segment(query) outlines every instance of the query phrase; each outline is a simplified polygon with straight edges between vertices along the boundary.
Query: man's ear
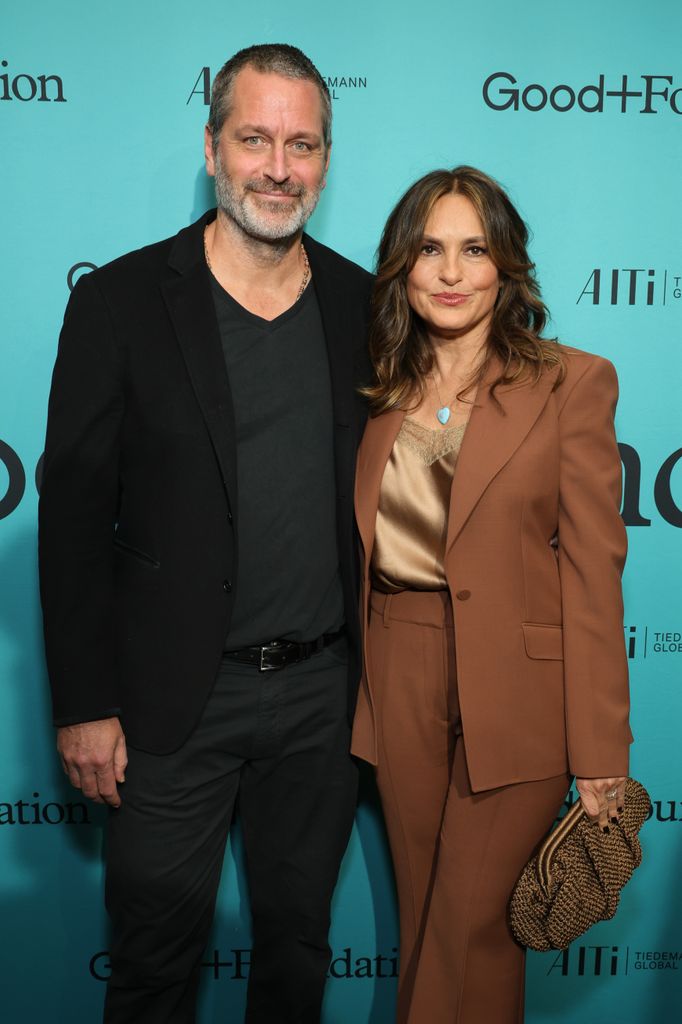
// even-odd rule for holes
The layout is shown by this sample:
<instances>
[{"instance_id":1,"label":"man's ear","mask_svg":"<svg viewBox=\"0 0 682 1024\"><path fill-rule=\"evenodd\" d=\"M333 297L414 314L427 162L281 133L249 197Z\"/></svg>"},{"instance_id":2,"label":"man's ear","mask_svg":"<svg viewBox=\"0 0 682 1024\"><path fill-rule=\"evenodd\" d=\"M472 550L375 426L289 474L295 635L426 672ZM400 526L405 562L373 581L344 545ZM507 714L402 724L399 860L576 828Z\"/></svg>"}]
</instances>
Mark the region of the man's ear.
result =
<instances>
[{"instance_id":1,"label":"man's ear","mask_svg":"<svg viewBox=\"0 0 682 1024\"><path fill-rule=\"evenodd\" d=\"M327 182L327 175L329 167L331 155L331 151L332 147L330 142L330 145L328 146L325 158L324 173L321 185L321 189L325 187Z\"/></svg>"},{"instance_id":2,"label":"man's ear","mask_svg":"<svg viewBox=\"0 0 682 1024\"><path fill-rule=\"evenodd\" d=\"M213 148L213 135L207 124L204 129L204 146L205 162L207 173L211 176L215 176L215 160Z\"/></svg>"}]
</instances>

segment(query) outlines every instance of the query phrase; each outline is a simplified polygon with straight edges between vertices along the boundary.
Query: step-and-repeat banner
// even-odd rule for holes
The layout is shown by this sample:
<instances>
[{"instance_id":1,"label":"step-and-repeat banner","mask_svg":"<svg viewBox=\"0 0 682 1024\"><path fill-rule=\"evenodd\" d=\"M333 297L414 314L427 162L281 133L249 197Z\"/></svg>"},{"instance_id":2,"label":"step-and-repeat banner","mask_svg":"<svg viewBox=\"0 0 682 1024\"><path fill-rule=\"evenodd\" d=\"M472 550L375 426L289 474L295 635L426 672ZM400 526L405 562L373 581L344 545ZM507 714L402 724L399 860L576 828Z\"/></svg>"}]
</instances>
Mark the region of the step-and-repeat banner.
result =
<instances>
[{"instance_id":1,"label":"step-and-repeat banner","mask_svg":"<svg viewBox=\"0 0 682 1024\"><path fill-rule=\"evenodd\" d=\"M668 1024L682 1015L682 896L678 883L682 846L680 539L682 535L681 323L682 9L676 0L576 0L571 3L413 0L228 4L224 0L102 3L41 1L6 6L0 17L0 172L2 291L0 314L0 1004L7 1024L97 1021L108 970L106 918L102 907L102 813L67 787L55 757L42 652L36 574L36 511L50 374L65 303L77 277L125 252L174 233L213 204L201 154L211 77L230 54L254 41L296 43L313 58L330 86L334 107L334 140L330 180L310 227L312 235L370 269L384 219L405 187L432 168L473 163L506 185L533 230L532 252L556 333L566 342L610 358L622 382L617 424L624 469L623 515L629 531L625 633L632 679L634 746L632 771L651 791L654 812L643 830L644 864L625 891L617 918L595 928L565 953L529 957L527 1021L533 1024ZM325 1024L389 1024L393 1018L398 941L393 887L380 812L368 777L335 898ZM230 841L214 930L205 955L199 1017L201 1024L240 1019L249 967L249 923L239 833Z\"/></svg>"}]
</instances>

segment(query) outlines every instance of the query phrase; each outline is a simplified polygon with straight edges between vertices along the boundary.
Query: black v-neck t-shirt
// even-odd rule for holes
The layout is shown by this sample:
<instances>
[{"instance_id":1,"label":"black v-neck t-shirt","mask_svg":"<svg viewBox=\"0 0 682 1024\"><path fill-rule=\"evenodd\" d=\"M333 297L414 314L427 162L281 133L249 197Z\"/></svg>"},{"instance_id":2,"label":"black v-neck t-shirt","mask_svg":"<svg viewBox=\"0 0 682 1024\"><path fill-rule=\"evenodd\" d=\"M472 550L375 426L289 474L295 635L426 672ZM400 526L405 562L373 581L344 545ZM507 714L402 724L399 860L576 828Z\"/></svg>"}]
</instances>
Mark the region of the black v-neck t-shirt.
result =
<instances>
[{"instance_id":1,"label":"black v-neck t-shirt","mask_svg":"<svg viewBox=\"0 0 682 1024\"><path fill-rule=\"evenodd\" d=\"M333 411L328 357L320 312L312 283L295 304L271 322L254 315L235 301L212 276L212 290L234 407L237 450L237 564L234 609L225 648L231 650L280 638L305 642L341 628L344 620L343 596L338 561L333 439Z\"/></svg>"}]
</instances>

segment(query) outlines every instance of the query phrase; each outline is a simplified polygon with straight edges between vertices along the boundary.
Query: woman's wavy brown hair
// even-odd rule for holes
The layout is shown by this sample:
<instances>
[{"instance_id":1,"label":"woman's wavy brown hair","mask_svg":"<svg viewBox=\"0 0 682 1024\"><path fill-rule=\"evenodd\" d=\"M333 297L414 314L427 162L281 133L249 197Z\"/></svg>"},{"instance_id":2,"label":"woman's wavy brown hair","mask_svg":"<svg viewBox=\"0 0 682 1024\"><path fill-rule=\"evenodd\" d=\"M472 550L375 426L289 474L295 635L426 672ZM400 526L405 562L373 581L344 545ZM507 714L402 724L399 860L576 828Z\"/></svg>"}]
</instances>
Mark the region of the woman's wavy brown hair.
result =
<instances>
[{"instance_id":1,"label":"woman's wavy brown hair","mask_svg":"<svg viewBox=\"0 0 682 1024\"><path fill-rule=\"evenodd\" d=\"M404 193L387 220L377 254L377 275L373 293L370 332L370 354L376 376L373 383L361 391L369 400L374 414L405 405L410 399L418 404L433 363L433 352L423 320L412 310L407 297L407 277L417 260L429 214L439 199L452 193L469 198L483 224L489 255L498 270L502 286L493 312L486 355L481 366L458 397L464 397L484 376L495 353L502 361L502 373L492 382L491 393L499 386L529 379L536 382L546 368L560 366L557 384L564 376L563 362L557 341L540 338L548 317L527 251L528 229L506 193L496 181L473 167L463 165L450 170L436 170L422 177Z\"/></svg>"}]
</instances>

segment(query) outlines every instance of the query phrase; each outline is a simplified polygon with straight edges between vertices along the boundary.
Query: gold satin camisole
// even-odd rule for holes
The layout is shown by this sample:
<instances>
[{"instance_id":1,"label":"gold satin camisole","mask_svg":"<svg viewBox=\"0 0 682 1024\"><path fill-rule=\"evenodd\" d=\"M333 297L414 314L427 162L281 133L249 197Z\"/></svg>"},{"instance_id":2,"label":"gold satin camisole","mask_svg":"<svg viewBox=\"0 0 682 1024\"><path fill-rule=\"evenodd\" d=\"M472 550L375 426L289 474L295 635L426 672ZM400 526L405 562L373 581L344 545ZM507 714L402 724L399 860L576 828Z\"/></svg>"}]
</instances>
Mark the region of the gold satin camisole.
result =
<instances>
[{"instance_id":1,"label":"gold satin camisole","mask_svg":"<svg viewBox=\"0 0 682 1024\"><path fill-rule=\"evenodd\" d=\"M444 557L453 474L467 423L444 429L430 429L406 416L397 436L382 479L371 565L372 587L387 594L405 590L434 591L447 589L444 567Z\"/></svg>"}]
</instances>

